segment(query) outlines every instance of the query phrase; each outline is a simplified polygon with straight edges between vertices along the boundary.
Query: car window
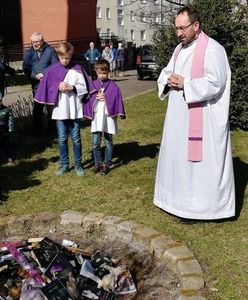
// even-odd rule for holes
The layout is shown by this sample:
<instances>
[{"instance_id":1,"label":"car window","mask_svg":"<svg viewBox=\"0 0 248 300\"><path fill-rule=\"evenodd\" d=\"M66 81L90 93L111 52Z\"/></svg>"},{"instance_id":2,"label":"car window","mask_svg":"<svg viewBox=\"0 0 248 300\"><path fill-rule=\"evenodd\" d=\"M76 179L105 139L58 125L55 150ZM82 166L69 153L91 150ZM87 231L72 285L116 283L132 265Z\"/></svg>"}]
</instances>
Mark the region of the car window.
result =
<instances>
[{"instance_id":1,"label":"car window","mask_svg":"<svg viewBox=\"0 0 248 300\"><path fill-rule=\"evenodd\" d=\"M145 56L151 56L152 54L152 50L149 46L149 48L145 47L147 48L143 48L142 51L142 55Z\"/></svg>"}]
</instances>

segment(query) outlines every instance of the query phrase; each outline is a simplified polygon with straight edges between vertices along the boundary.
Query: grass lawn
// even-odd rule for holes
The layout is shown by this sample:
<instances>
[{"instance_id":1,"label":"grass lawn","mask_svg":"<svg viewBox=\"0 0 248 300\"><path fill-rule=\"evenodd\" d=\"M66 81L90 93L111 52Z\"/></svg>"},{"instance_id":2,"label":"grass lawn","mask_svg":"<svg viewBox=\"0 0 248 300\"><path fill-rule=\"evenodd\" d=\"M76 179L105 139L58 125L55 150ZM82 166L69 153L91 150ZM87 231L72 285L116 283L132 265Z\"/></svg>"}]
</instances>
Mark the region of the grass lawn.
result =
<instances>
[{"instance_id":1,"label":"grass lawn","mask_svg":"<svg viewBox=\"0 0 248 300\"><path fill-rule=\"evenodd\" d=\"M1 166L0 176L1 186L6 194L6 199L0 204L0 216L19 215L49 211L60 213L68 209L84 212L96 211L110 215L114 215L140 223L172 236L184 242L195 254L204 271L207 287L209 291L208 299L248 299L248 223L247 190L246 186L248 175L248 132L234 131L232 137L238 212L237 220L222 222L209 222L191 225L183 225L179 223L178 219L160 210L153 205L153 192L157 160L166 106L165 102L159 101L155 91L126 101L127 120L119 120L119 133L114 140L114 167L108 176L93 175L90 169L92 165L90 135L90 126L89 122L84 122L82 132L84 162L86 170L85 178L78 178L73 171L59 178L54 175L59 163L57 145L42 138L33 138L28 134L14 137L13 145L16 161L14 167Z\"/></svg>"}]
</instances>

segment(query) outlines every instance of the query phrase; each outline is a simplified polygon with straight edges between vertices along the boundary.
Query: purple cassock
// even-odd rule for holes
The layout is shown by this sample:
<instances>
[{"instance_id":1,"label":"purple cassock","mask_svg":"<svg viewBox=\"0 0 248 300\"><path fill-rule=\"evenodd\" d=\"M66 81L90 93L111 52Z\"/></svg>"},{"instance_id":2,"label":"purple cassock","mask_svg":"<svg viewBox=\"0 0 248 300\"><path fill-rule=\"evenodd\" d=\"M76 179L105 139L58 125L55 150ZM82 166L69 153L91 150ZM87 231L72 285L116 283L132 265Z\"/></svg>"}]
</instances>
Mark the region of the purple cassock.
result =
<instances>
[{"instance_id":1,"label":"purple cassock","mask_svg":"<svg viewBox=\"0 0 248 300\"><path fill-rule=\"evenodd\" d=\"M64 79L67 73L70 69L76 70L78 72L82 73L85 79L88 90L90 85L90 81L86 72L83 68L83 67L78 64L76 64L72 63L65 67L59 62L54 64L47 68L41 81L36 92L34 99L37 102L49 105L56 105L58 100L59 92L59 85Z\"/></svg>"},{"instance_id":2,"label":"purple cassock","mask_svg":"<svg viewBox=\"0 0 248 300\"><path fill-rule=\"evenodd\" d=\"M89 119L93 119L94 115L93 111L95 103L96 103L96 96L99 91L103 88L104 88L105 98L107 110L110 117L120 116L121 118L125 119L125 113L120 88L113 81L108 79L109 80L104 81L96 80L90 83L90 94L88 98L88 101L85 103L83 108L84 112L84 117Z\"/></svg>"}]
</instances>

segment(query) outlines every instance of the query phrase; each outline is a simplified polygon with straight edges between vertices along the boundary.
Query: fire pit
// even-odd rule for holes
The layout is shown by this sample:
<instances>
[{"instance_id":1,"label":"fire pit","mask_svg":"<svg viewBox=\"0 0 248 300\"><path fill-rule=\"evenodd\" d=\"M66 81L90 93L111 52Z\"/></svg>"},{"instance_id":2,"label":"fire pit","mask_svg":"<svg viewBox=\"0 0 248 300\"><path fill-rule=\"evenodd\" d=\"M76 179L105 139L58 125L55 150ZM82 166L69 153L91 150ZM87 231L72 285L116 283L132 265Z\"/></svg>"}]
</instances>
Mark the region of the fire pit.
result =
<instances>
[{"instance_id":1,"label":"fire pit","mask_svg":"<svg viewBox=\"0 0 248 300\"><path fill-rule=\"evenodd\" d=\"M200 296L200 291L203 287L204 283L201 268L190 250L179 242L169 237L160 234L154 230L129 221L125 221L117 217L96 213L85 214L72 211L65 211L59 216L49 212L46 212L33 216L12 217L5 220L2 218L0 225L0 240L4 241L8 240L15 241L25 240L31 237L47 237L59 242L65 239L73 241L78 244L80 248L92 253L98 250L102 251L122 264L126 265L132 273L137 287L137 292L128 295L118 296L118 299L153 300L172 299L194 299L190 296L197 296L197 299L205 299Z\"/></svg>"}]
</instances>

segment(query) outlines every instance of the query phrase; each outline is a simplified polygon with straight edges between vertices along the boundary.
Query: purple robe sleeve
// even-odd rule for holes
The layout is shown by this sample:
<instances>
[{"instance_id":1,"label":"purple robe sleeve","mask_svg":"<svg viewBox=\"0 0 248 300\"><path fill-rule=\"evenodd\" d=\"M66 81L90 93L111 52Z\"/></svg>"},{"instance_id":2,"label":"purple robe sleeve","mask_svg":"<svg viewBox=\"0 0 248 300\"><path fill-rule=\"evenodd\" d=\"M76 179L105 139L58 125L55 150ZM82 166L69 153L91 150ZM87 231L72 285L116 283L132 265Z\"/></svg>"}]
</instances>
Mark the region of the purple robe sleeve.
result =
<instances>
[{"instance_id":1,"label":"purple robe sleeve","mask_svg":"<svg viewBox=\"0 0 248 300\"><path fill-rule=\"evenodd\" d=\"M84 105L84 117L89 119L93 119L93 108L95 104L96 100L96 96L99 90L104 86L105 92L106 104L108 112L110 117L120 116L121 118L125 119L125 113L122 96L120 88L111 80L108 81L102 85L99 80L97 80L93 82L90 82L90 91L89 96L86 103Z\"/></svg>"},{"instance_id":2,"label":"purple robe sleeve","mask_svg":"<svg viewBox=\"0 0 248 300\"><path fill-rule=\"evenodd\" d=\"M59 83L63 81L68 70L61 65L60 63L56 63L47 69L41 81L40 82L34 98L34 100L40 103L51 105L55 105L56 104L58 100L59 90Z\"/></svg>"}]
</instances>

